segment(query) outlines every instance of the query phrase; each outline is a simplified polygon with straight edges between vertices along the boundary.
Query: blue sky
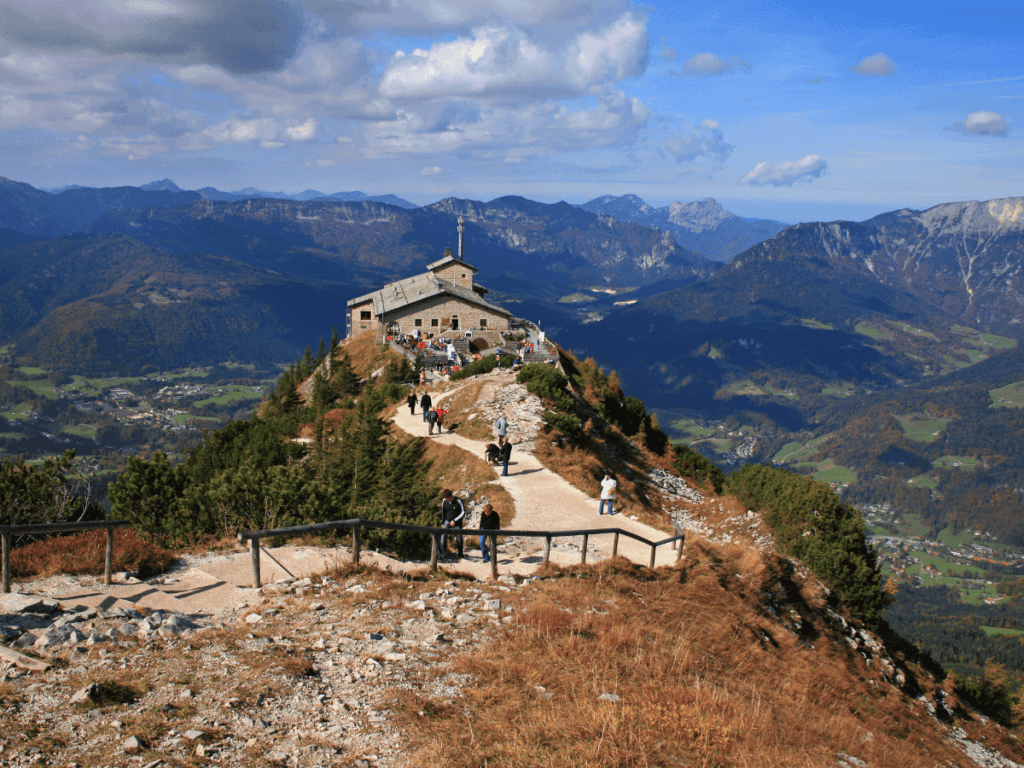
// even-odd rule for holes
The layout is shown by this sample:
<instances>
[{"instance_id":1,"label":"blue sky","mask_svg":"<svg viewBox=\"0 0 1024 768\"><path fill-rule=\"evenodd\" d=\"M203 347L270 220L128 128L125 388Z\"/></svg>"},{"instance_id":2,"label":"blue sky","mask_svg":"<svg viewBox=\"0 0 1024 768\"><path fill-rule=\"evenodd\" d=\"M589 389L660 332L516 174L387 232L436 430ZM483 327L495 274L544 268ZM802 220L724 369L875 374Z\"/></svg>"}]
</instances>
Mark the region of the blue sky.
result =
<instances>
[{"instance_id":1,"label":"blue sky","mask_svg":"<svg viewBox=\"0 0 1024 768\"><path fill-rule=\"evenodd\" d=\"M390 192L423 204L451 195L487 199L506 194L579 203L603 194L636 193L654 205L714 197L734 213L788 221L862 219L886 210L1023 195L1024 5L1003 0L976 3L921 0L885 3L749 2L631 4L622 0L159 0L0 0L0 175L42 187L136 185L168 176L185 189L197 188Z\"/></svg>"}]
</instances>

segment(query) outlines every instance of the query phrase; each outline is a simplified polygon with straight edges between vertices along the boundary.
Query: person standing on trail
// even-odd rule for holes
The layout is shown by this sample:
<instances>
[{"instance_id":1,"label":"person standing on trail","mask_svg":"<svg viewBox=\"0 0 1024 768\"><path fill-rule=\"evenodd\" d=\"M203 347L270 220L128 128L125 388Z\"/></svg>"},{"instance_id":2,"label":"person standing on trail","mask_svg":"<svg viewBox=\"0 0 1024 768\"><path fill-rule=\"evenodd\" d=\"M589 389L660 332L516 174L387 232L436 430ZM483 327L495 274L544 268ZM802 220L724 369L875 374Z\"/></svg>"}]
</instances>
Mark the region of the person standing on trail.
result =
<instances>
[{"instance_id":1,"label":"person standing on trail","mask_svg":"<svg viewBox=\"0 0 1024 768\"><path fill-rule=\"evenodd\" d=\"M606 470L604 478L601 482L601 496L599 508L599 515L603 515L605 504L607 503L609 515L614 515L613 508L616 493L617 483L611 473Z\"/></svg>"},{"instance_id":2,"label":"person standing on trail","mask_svg":"<svg viewBox=\"0 0 1024 768\"><path fill-rule=\"evenodd\" d=\"M497 512L493 508L489 502L485 506L482 512L479 527L482 530L496 530L500 529L500 518ZM490 561L490 550L488 540L493 535L487 534L483 534L479 536L479 544L485 564Z\"/></svg>"},{"instance_id":3,"label":"person standing on trail","mask_svg":"<svg viewBox=\"0 0 1024 768\"><path fill-rule=\"evenodd\" d=\"M500 446L507 440L507 431L508 425L505 417L501 414L496 424L496 428L498 439L498 445Z\"/></svg>"},{"instance_id":4,"label":"person standing on trail","mask_svg":"<svg viewBox=\"0 0 1024 768\"><path fill-rule=\"evenodd\" d=\"M465 518L465 509L461 500L453 495L450 489L445 489L442 494L442 527L446 529L462 529ZM456 534L452 534L456 544L459 559L463 559L463 536ZM441 535L441 556L447 558L447 533Z\"/></svg>"},{"instance_id":5,"label":"person standing on trail","mask_svg":"<svg viewBox=\"0 0 1024 768\"><path fill-rule=\"evenodd\" d=\"M412 389L407 399L407 404L410 409L410 415L414 415L415 411L415 407L417 402L417 398L416 394L415 389Z\"/></svg>"},{"instance_id":6,"label":"person standing on trail","mask_svg":"<svg viewBox=\"0 0 1024 768\"><path fill-rule=\"evenodd\" d=\"M443 431L443 425L444 419L448 412L447 409L446 411L440 403L435 410L437 418L438 434L441 434ZM451 431L449 427L449 432Z\"/></svg>"},{"instance_id":7,"label":"person standing on trail","mask_svg":"<svg viewBox=\"0 0 1024 768\"><path fill-rule=\"evenodd\" d=\"M420 404L423 415L423 420L428 422L428 412L432 406L432 401L428 392L425 391L420 399Z\"/></svg>"},{"instance_id":8,"label":"person standing on trail","mask_svg":"<svg viewBox=\"0 0 1024 768\"><path fill-rule=\"evenodd\" d=\"M510 458L512 447L512 445L507 439L501 447L500 451L501 453L501 459L503 466L502 476L508 476L508 465Z\"/></svg>"},{"instance_id":9,"label":"person standing on trail","mask_svg":"<svg viewBox=\"0 0 1024 768\"><path fill-rule=\"evenodd\" d=\"M438 422L438 413L432 409L427 412L426 416L426 420L428 424L428 435L432 435L434 427ZM440 435L440 428L439 433Z\"/></svg>"}]
</instances>

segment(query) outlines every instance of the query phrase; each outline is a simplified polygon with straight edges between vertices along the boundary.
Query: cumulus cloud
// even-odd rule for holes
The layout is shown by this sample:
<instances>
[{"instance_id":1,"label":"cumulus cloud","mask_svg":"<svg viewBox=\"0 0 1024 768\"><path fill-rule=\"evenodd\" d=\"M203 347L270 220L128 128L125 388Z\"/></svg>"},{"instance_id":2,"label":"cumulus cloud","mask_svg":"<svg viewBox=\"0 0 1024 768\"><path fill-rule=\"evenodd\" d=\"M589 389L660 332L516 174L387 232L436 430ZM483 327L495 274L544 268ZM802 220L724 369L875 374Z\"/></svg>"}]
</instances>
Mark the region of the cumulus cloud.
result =
<instances>
[{"instance_id":1,"label":"cumulus cloud","mask_svg":"<svg viewBox=\"0 0 1024 768\"><path fill-rule=\"evenodd\" d=\"M1005 120L1000 114L989 111L976 111L968 115L965 120L948 126L947 129L958 131L965 134L977 134L1002 135L1006 133L1007 127Z\"/></svg>"},{"instance_id":2,"label":"cumulus cloud","mask_svg":"<svg viewBox=\"0 0 1024 768\"><path fill-rule=\"evenodd\" d=\"M524 105L498 104L474 111L456 112L442 130L429 130L430 125L417 110L400 108L395 119L369 123L364 131L367 144L363 154L372 158L399 154L452 152L473 158L513 161L548 155L562 151L576 151L583 147L609 146L634 140L637 131L650 119L650 110L637 99L616 92L602 97L593 106L574 108L552 100Z\"/></svg>"},{"instance_id":3,"label":"cumulus cloud","mask_svg":"<svg viewBox=\"0 0 1024 768\"><path fill-rule=\"evenodd\" d=\"M892 74L896 71L895 65L888 56L881 52L874 55L868 56L863 59L856 65L850 67L850 71L857 73L875 77L882 76L888 76Z\"/></svg>"},{"instance_id":4,"label":"cumulus cloud","mask_svg":"<svg viewBox=\"0 0 1024 768\"><path fill-rule=\"evenodd\" d=\"M447 97L488 97L522 101L554 96L561 97L584 94L593 87L639 75L644 71L648 47L646 19L627 13L608 26L595 31L583 31L556 47L549 47L513 27L491 27L477 30L472 36L435 44L428 50L417 49L410 53L397 52L381 79L380 93L390 99L432 99Z\"/></svg>"},{"instance_id":5,"label":"cumulus cloud","mask_svg":"<svg viewBox=\"0 0 1024 768\"><path fill-rule=\"evenodd\" d=\"M442 170L440 166L430 166L428 167L424 167L421 171L421 176L428 176L440 174Z\"/></svg>"},{"instance_id":6,"label":"cumulus cloud","mask_svg":"<svg viewBox=\"0 0 1024 768\"><path fill-rule=\"evenodd\" d=\"M310 118L303 123L285 126L270 118L258 118L256 119L231 119L210 127L202 132L202 136L217 144L230 143L258 142L263 148L279 148L290 142L304 142L315 138L319 125L315 119Z\"/></svg>"},{"instance_id":7,"label":"cumulus cloud","mask_svg":"<svg viewBox=\"0 0 1024 768\"><path fill-rule=\"evenodd\" d=\"M722 165L732 152L735 146L725 142L723 133L718 123L712 120L705 120L694 130L687 135L677 134L673 135L667 143L666 148L670 154L674 156L678 162L693 162L701 158L711 161L718 165Z\"/></svg>"},{"instance_id":8,"label":"cumulus cloud","mask_svg":"<svg viewBox=\"0 0 1024 768\"><path fill-rule=\"evenodd\" d=\"M772 185L777 187L790 186L799 181L807 181L820 177L827 167L826 163L819 155L809 155L800 160L781 163L774 167L770 166L768 162L761 162L750 172L741 179L740 183L756 186Z\"/></svg>"},{"instance_id":9,"label":"cumulus cloud","mask_svg":"<svg viewBox=\"0 0 1024 768\"><path fill-rule=\"evenodd\" d=\"M696 54L685 62L682 73L685 76L708 77L724 74L733 70L738 67L749 71L751 67L750 63L737 56L732 56L727 60L722 59L714 53L707 52Z\"/></svg>"}]
</instances>

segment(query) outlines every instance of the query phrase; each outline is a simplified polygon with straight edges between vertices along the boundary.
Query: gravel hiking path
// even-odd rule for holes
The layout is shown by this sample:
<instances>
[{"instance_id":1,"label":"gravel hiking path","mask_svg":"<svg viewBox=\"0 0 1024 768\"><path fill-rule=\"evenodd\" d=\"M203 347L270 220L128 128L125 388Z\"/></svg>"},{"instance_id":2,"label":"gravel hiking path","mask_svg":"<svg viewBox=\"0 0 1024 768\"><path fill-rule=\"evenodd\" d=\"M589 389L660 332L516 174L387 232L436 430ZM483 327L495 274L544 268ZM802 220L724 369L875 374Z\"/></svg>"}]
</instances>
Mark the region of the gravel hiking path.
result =
<instances>
[{"instance_id":1,"label":"gravel hiking path","mask_svg":"<svg viewBox=\"0 0 1024 768\"><path fill-rule=\"evenodd\" d=\"M515 504L516 514L509 528L520 530L574 530L604 528L619 528L641 536L651 541L659 541L668 538L668 534L618 514L602 516L598 514L599 501L572 486L560 476L544 467L531 453L514 444L507 478L496 471L496 479L511 495ZM407 407L398 407L393 419L395 424L405 432L465 450L482 459L486 443L447 432L427 436L427 426L418 407L415 415L410 415ZM576 542L554 539L551 560L561 563L579 563L582 537L576 537ZM650 561L650 547L627 537L619 536L618 553L636 563L648 565ZM590 536L587 557L588 562L612 557L613 534ZM526 549L536 551L525 560L536 565L542 561L543 539L523 539L522 544ZM676 562L677 552L667 545L658 548L655 566L671 565ZM454 389L430 391L433 404L449 399L465 386L475 382L470 378L467 383ZM481 398L493 399L500 386L492 386L488 380L481 390ZM495 378L495 384L514 381L507 373ZM513 415L508 415L511 426Z\"/></svg>"}]
</instances>

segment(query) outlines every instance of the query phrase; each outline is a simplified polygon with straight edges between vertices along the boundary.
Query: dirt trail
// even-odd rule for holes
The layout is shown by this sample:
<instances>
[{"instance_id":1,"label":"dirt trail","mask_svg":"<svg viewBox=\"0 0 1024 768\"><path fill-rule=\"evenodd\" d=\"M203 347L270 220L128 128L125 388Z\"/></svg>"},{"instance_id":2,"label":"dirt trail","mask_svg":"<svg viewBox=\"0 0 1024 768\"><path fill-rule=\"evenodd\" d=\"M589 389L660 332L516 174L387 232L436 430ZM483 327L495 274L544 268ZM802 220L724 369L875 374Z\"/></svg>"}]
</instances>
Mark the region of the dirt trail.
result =
<instances>
[{"instance_id":1,"label":"dirt trail","mask_svg":"<svg viewBox=\"0 0 1024 768\"><path fill-rule=\"evenodd\" d=\"M598 500L591 498L545 467L531 453L514 447L507 477L500 477L500 468L496 472L498 481L510 494L515 502L516 514L510 527L519 530L574 530L594 528L621 528L656 542L669 536L665 533L616 513L612 516L598 514ZM415 415L410 415L407 406L397 408L394 422L399 428L412 435L427 436L427 427L418 405ZM436 433L428 439L459 447L482 459L485 443L446 432L440 435ZM618 553L637 563L648 564L650 559L650 547L620 535ZM613 544L613 534L589 537L588 562L610 557ZM575 555L564 538L560 547L552 546L552 559L561 562L579 562L581 538L575 544ZM675 563L677 554L670 546L658 547L656 566ZM451 397L457 389L446 391L430 391L433 403ZM499 387L487 382L481 390L481 395L492 399ZM495 384L511 383L513 379L504 375L500 383L496 378ZM536 547L543 548L543 539L536 539ZM530 559L540 562L539 556Z\"/></svg>"}]
</instances>

